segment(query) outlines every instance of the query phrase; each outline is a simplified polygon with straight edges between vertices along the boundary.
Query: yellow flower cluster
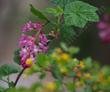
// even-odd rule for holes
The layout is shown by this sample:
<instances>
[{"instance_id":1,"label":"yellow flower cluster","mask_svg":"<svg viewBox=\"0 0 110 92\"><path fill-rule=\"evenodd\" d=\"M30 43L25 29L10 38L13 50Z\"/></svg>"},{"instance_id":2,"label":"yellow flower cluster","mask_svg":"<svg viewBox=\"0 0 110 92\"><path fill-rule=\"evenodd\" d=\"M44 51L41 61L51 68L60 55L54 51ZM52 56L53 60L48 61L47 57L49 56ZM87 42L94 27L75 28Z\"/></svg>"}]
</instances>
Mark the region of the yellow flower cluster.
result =
<instances>
[{"instance_id":1,"label":"yellow flower cluster","mask_svg":"<svg viewBox=\"0 0 110 92\"><path fill-rule=\"evenodd\" d=\"M55 91L55 90L57 87L57 85L53 82L49 82L45 84L45 89L50 92Z\"/></svg>"},{"instance_id":2,"label":"yellow flower cluster","mask_svg":"<svg viewBox=\"0 0 110 92\"><path fill-rule=\"evenodd\" d=\"M70 60L71 58L68 53L64 53L60 48L58 48L54 50L56 51L50 56L56 60L56 61L62 63L60 62L66 61L66 62Z\"/></svg>"}]
</instances>

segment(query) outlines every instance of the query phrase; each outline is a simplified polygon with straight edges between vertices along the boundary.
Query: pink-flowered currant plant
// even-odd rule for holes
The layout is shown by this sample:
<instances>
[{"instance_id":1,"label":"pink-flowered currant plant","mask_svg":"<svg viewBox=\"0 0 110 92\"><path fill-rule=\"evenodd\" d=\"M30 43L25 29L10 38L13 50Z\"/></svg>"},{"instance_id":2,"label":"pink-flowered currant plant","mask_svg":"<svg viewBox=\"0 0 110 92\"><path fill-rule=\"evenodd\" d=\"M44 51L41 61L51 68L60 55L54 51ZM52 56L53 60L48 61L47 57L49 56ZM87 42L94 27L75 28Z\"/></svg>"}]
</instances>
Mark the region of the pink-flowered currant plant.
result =
<instances>
[{"instance_id":1,"label":"pink-flowered currant plant","mask_svg":"<svg viewBox=\"0 0 110 92\"><path fill-rule=\"evenodd\" d=\"M52 39L55 38L59 41L57 42L61 41L70 42L71 38L75 36L75 32L74 29L78 28L76 27L83 28L84 28L88 22L98 22L99 20L99 18L97 14L98 8L95 7L85 2L77 0L49 0L53 3L53 7L47 8L42 11L39 10L32 5L30 5L30 9L33 15L34 14L40 21L41 22L35 21L37 22L33 22L29 20L26 24L21 27L21 33L22 31L18 44L18 49L15 51L14 56L14 61L21 66L23 67L21 68L20 68L14 65L4 65L0 67L0 80L4 81L4 82L8 83L9 88L14 87L17 85L19 79L23 73L27 68L29 68L38 62L37 59L38 58L40 53L44 54L45 56L48 52L49 48L49 44ZM9 80L9 75L14 73L19 73L15 81L14 82ZM51 67L49 67L46 70L47 66L44 70L50 71L53 75L53 72L51 72ZM51 64L55 68L54 64L53 63L48 64L51 66ZM4 76L8 76L7 79L4 79ZM41 67L45 65L40 64ZM49 17L46 16L50 15L49 16ZM41 60L43 58L42 56ZM53 42L52 44L54 44ZM58 77L58 74L57 75Z\"/></svg>"}]
</instances>

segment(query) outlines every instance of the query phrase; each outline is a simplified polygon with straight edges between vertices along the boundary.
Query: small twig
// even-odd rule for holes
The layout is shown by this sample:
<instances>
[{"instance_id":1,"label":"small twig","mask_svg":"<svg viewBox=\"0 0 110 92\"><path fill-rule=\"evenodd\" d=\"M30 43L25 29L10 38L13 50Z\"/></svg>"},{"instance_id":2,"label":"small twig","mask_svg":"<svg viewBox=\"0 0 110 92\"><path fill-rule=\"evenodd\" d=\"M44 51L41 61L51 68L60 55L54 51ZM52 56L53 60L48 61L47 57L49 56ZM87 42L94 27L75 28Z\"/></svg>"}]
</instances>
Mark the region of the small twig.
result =
<instances>
[{"instance_id":1,"label":"small twig","mask_svg":"<svg viewBox=\"0 0 110 92\"><path fill-rule=\"evenodd\" d=\"M6 83L8 83L8 81L1 79L0 80Z\"/></svg>"},{"instance_id":2,"label":"small twig","mask_svg":"<svg viewBox=\"0 0 110 92\"><path fill-rule=\"evenodd\" d=\"M50 24L50 21L46 21L46 23L42 26L45 27L49 22Z\"/></svg>"},{"instance_id":3,"label":"small twig","mask_svg":"<svg viewBox=\"0 0 110 92\"><path fill-rule=\"evenodd\" d=\"M14 84L14 88L16 86L21 76L26 68L23 68L23 69L18 75Z\"/></svg>"}]
</instances>

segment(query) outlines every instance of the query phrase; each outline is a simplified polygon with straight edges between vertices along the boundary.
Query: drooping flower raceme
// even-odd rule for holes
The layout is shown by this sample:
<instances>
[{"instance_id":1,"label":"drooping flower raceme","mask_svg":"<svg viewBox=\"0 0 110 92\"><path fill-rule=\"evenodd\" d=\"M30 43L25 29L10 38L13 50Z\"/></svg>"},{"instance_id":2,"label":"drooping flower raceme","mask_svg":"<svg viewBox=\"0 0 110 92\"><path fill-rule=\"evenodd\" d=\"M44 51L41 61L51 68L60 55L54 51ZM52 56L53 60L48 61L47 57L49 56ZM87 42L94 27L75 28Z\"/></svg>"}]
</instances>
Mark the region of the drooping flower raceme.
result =
<instances>
[{"instance_id":1,"label":"drooping flower raceme","mask_svg":"<svg viewBox=\"0 0 110 92\"><path fill-rule=\"evenodd\" d=\"M21 35L19 42L20 53L20 57L21 61L20 61L22 66L25 68L27 68L31 66L35 61L35 59L38 53L46 53L48 49L48 44L47 46L48 40L46 36L43 32L39 32L38 36L36 38L36 34L32 36L24 34L24 33ZM29 22L26 24L25 25L22 30L22 32L27 32L34 30L32 29L39 31L41 31L42 27L41 24Z\"/></svg>"},{"instance_id":2,"label":"drooping flower raceme","mask_svg":"<svg viewBox=\"0 0 110 92\"><path fill-rule=\"evenodd\" d=\"M99 37L101 38L102 42L106 43L110 43L110 15L106 14L104 14L102 20L99 22L97 26L98 26L99 32Z\"/></svg>"}]
</instances>

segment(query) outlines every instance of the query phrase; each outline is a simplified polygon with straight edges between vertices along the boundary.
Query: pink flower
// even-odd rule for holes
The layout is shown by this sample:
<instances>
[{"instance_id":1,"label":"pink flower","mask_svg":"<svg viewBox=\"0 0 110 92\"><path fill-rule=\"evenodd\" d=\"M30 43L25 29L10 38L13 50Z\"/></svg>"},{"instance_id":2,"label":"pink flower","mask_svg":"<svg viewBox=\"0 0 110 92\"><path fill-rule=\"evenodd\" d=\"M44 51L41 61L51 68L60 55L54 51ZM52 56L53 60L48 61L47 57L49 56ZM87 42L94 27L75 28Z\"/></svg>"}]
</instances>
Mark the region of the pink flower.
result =
<instances>
[{"instance_id":1,"label":"pink flower","mask_svg":"<svg viewBox=\"0 0 110 92\"><path fill-rule=\"evenodd\" d=\"M19 41L19 45L20 49L22 47L29 47L31 49L35 48L36 44L35 45L35 40L36 40L34 36L30 36L23 34L22 34Z\"/></svg>"},{"instance_id":2,"label":"pink flower","mask_svg":"<svg viewBox=\"0 0 110 92\"><path fill-rule=\"evenodd\" d=\"M100 30L102 30L106 28L107 26L108 25L104 22L100 21L97 26Z\"/></svg>"},{"instance_id":3,"label":"pink flower","mask_svg":"<svg viewBox=\"0 0 110 92\"><path fill-rule=\"evenodd\" d=\"M33 23L30 21L24 25L21 30L23 31L21 32L28 32L33 30Z\"/></svg>"},{"instance_id":4,"label":"pink flower","mask_svg":"<svg viewBox=\"0 0 110 92\"><path fill-rule=\"evenodd\" d=\"M47 38L45 34L41 33L39 36L39 39L42 44L47 44L49 40Z\"/></svg>"},{"instance_id":5,"label":"pink flower","mask_svg":"<svg viewBox=\"0 0 110 92\"><path fill-rule=\"evenodd\" d=\"M19 43L19 47L21 48L20 53L21 61L21 65L25 68L29 66L27 65L26 64L26 60L29 58L31 58L34 63L35 57L35 53L39 52L38 51L38 49L35 43L35 37L30 36L23 34L22 33Z\"/></svg>"},{"instance_id":6,"label":"pink flower","mask_svg":"<svg viewBox=\"0 0 110 92\"><path fill-rule=\"evenodd\" d=\"M109 22L110 18L110 15L106 14L104 14L102 19L98 24L97 26L99 30L99 36L102 41L103 42L108 44L109 42L110 44L110 20Z\"/></svg>"},{"instance_id":7,"label":"pink flower","mask_svg":"<svg viewBox=\"0 0 110 92\"><path fill-rule=\"evenodd\" d=\"M49 41L46 36L45 34L41 33L40 32L39 39L39 48L40 52L45 52L43 53L47 52L48 48L48 41Z\"/></svg>"},{"instance_id":8,"label":"pink flower","mask_svg":"<svg viewBox=\"0 0 110 92\"><path fill-rule=\"evenodd\" d=\"M19 48L21 48L20 53L21 61L21 65L25 68L27 68L31 66L26 63L27 61L30 62L29 60L31 59L31 60L34 64L37 53L46 53L48 49L48 44L47 46L48 40L45 34L41 33L40 33L38 38L36 38L40 40L37 40L40 42L36 43L36 40L35 36L30 36L23 34L22 34L20 39L19 42Z\"/></svg>"},{"instance_id":9,"label":"pink flower","mask_svg":"<svg viewBox=\"0 0 110 92\"><path fill-rule=\"evenodd\" d=\"M30 21L24 25L21 30L23 32L29 32L33 30L40 31L42 28L42 24L38 22L37 23L33 23Z\"/></svg>"},{"instance_id":10,"label":"pink flower","mask_svg":"<svg viewBox=\"0 0 110 92\"><path fill-rule=\"evenodd\" d=\"M33 28L36 30L40 31L42 28L42 24L40 23L33 23Z\"/></svg>"},{"instance_id":11,"label":"pink flower","mask_svg":"<svg viewBox=\"0 0 110 92\"><path fill-rule=\"evenodd\" d=\"M39 33L37 39L35 35L34 36L30 36L25 34L22 34L19 41L19 48L21 49L20 52L20 57L21 61L20 61L23 68L27 68L31 66L32 63L35 63L35 58L36 58L38 53L46 53L48 49L48 40L45 34L41 32ZM33 30L37 31L41 31L42 28L42 24L38 22L36 23L32 23L30 20L29 22L25 24L22 28L22 32L28 32Z\"/></svg>"},{"instance_id":12,"label":"pink flower","mask_svg":"<svg viewBox=\"0 0 110 92\"><path fill-rule=\"evenodd\" d=\"M27 60L30 59L31 59L31 60L34 64L35 60L35 53L29 52L31 51L27 48L21 48L20 55L21 59L21 63L22 67L27 68L31 66L31 65L26 63Z\"/></svg>"},{"instance_id":13,"label":"pink flower","mask_svg":"<svg viewBox=\"0 0 110 92\"><path fill-rule=\"evenodd\" d=\"M105 30L99 32L99 37L101 38L102 42L106 43L110 43L110 28L108 32L108 30L103 31Z\"/></svg>"},{"instance_id":14,"label":"pink flower","mask_svg":"<svg viewBox=\"0 0 110 92\"><path fill-rule=\"evenodd\" d=\"M39 43L39 52L41 52L46 53L48 49L48 46L45 45L41 43Z\"/></svg>"}]
</instances>

